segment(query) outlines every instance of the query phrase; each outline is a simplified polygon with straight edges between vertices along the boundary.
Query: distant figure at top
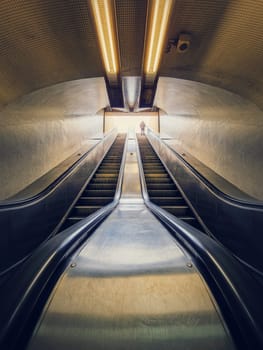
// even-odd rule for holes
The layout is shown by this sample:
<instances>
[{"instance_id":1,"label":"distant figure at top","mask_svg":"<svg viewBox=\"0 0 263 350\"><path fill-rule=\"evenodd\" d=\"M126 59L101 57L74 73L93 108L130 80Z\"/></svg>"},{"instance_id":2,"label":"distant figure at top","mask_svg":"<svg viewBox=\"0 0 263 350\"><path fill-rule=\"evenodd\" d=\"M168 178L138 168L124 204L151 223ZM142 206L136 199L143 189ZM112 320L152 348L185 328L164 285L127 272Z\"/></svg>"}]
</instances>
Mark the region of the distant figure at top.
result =
<instances>
[{"instance_id":1,"label":"distant figure at top","mask_svg":"<svg viewBox=\"0 0 263 350\"><path fill-rule=\"evenodd\" d=\"M145 133L145 126L146 126L144 122L145 121L141 121L140 125L141 131L141 135L144 135Z\"/></svg>"}]
</instances>

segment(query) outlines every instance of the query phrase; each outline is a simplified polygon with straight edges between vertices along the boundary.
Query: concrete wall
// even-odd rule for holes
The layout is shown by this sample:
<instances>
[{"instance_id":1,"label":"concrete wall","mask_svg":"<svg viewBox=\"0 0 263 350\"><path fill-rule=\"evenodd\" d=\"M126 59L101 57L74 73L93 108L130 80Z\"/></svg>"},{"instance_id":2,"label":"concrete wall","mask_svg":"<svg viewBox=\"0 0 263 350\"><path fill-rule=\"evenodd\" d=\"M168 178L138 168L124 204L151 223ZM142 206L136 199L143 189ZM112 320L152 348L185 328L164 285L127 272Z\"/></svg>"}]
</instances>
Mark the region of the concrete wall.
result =
<instances>
[{"instance_id":1,"label":"concrete wall","mask_svg":"<svg viewBox=\"0 0 263 350\"><path fill-rule=\"evenodd\" d=\"M50 170L76 151L88 141L95 138L101 138L103 134L103 115L99 111L108 104L108 100L104 80L100 78L93 78L63 83L37 91L25 96L1 111L0 116L0 160L1 164L0 183L0 200L5 199L13 195Z\"/></svg>"},{"instance_id":2,"label":"concrete wall","mask_svg":"<svg viewBox=\"0 0 263 350\"><path fill-rule=\"evenodd\" d=\"M263 148L263 113L258 107L237 95L221 89L195 82L161 77L159 82L155 100L155 104L166 112L161 113L160 122L161 137L171 137L175 143L179 144L187 151L227 180L234 184L243 191L258 199L263 200L263 188L262 184L263 164L262 152Z\"/></svg>"}]
</instances>

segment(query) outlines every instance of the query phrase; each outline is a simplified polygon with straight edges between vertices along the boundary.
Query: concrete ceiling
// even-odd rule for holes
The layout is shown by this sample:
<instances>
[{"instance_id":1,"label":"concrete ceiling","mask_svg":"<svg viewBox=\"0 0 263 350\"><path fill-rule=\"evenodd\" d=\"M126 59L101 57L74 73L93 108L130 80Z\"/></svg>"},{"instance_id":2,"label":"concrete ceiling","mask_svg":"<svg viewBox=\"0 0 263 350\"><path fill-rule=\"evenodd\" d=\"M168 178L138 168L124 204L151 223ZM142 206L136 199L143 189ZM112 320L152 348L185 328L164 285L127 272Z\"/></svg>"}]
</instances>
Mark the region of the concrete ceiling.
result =
<instances>
[{"instance_id":1,"label":"concrete ceiling","mask_svg":"<svg viewBox=\"0 0 263 350\"><path fill-rule=\"evenodd\" d=\"M85 78L104 76L104 70L100 56L100 52L92 19L89 11L88 0L29 0L25 1L1 0L0 8L0 107L7 105L19 97L41 88L62 82ZM181 54L172 45L169 52L163 54L159 75L197 81L226 89L239 94L255 103L263 110L263 39L263 1L253 0L198 0L177 0L173 12L167 38L177 40L181 32L189 34L191 39L190 49ZM121 76L140 76L142 72L142 64L147 7L147 0L115 0L121 65Z\"/></svg>"}]
</instances>

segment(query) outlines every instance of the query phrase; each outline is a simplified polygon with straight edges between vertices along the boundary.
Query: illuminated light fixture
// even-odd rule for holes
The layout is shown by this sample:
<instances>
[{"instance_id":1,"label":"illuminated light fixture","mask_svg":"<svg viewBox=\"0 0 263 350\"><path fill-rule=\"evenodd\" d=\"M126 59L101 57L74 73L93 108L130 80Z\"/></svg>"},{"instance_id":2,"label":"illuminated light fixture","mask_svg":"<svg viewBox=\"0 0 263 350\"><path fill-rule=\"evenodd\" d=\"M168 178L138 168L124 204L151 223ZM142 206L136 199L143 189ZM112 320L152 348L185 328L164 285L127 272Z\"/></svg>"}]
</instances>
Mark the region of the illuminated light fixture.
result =
<instances>
[{"instance_id":1,"label":"illuminated light fixture","mask_svg":"<svg viewBox=\"0 0 263 350\"><path fill-rule=\"evenodd\" d=\"M146 47L144 65L144 73L147 75L155 75L157 72L159 67L160 61L164 46L164 41L167 30L172 7L175 1L173 0L152 0L149 2L150 6L147 28Z\"/></svg>"},{"instance_id":2,"label":"illuminated light fixture","mask_svg":"<svg viewBox=\"0 0 263 350\"><path fill-rule=\"evenodd\" d=\"M111 0L89 0L93 14L97 32L102 55L105 68L107 74L111 76L118 74L119 70L118 56L117 41L117 37L114 17L114 10L113 6L114 2Z\"/></svg>"}]
</instances>

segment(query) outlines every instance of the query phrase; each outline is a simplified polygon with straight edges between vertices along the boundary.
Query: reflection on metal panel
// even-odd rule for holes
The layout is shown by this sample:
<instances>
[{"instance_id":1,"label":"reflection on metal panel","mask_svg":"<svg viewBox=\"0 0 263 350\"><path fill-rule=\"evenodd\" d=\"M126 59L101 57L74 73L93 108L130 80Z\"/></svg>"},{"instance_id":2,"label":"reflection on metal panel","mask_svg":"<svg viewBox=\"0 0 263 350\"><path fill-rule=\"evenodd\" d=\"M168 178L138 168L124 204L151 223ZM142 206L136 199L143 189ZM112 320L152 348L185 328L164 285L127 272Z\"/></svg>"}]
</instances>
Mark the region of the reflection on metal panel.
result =
<instances>
[{"instance_id":1,"label":"reflection on metal panel","mask_svg":"<svg viewBox=\"0 0 263 350\"><path fill-rule=\"evenodd\" d=\"M125 166L123 182L122 191L122 202L124 198L129 200L130 202L131 198L142 198L141 191L138 166L137 159L135 144L135 140L130 139L128 143L126 158L126 162Z\"/></svg>"},{"instance_id":2,"label":"reflection on metal panel","mask_svg":"<svg viewBox=\"0 0 263 350\"><path fill-rule=\"evenodd\" d=\"M225 328L205 285L189 256L180 248L175 240L138 198L134 198L131 188L124 192L127 196L95 232L67 269L55 289L37 329L28 346L28 350L57 349L137 349L190 349L234 349L233 343ZM130 199L127 193L131 193Z\"/></svg>"},{"instance_id":3,"label":"reflection on metal panel","mask_svg":"<svg viewBox=\"0 0 263 350\"><path fill-rule=\"evenodd\" d=\"M204 285L198 274L187 257L178 247L170 235L143 205L138 205L132 210L124 205L118 208L98 230L75 260L76 267L69 267L62 279L53 297L36 336L31 341L29 349L117 349L198 349L202 348L225 349L232 349L232 343L225 331Z\"/></svg>"}]
</instances>

